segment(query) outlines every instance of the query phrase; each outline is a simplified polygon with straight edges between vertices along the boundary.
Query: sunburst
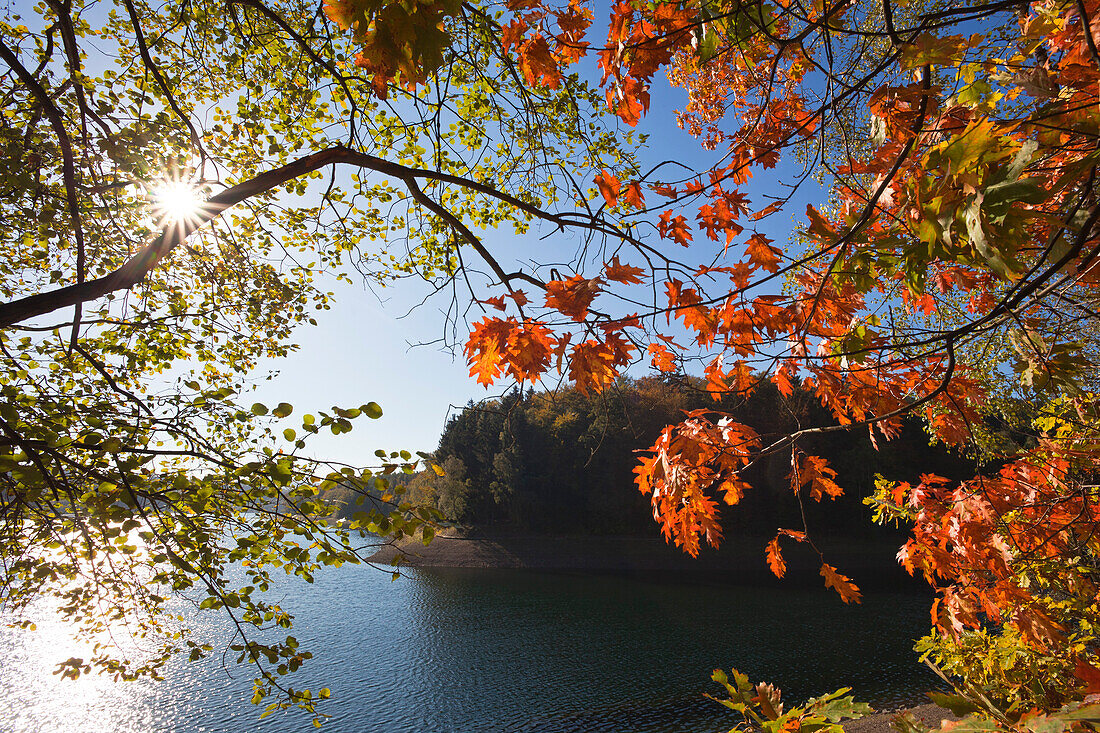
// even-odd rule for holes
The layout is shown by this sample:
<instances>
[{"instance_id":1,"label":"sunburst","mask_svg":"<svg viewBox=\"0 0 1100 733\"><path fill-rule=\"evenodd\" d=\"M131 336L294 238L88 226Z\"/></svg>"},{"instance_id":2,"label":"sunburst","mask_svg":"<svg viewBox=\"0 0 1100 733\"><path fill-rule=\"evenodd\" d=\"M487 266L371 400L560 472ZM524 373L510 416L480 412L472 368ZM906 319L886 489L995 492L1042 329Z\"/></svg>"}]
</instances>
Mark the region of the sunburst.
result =
<instances>
[{"instance_id":1,"label":"sunburst","mask_svg":"<svg viewBox=\"0 0 1100 733\"><path fill-rule=\"evenodd\" d=\"M205 200L203 189L188 181L168 179L152 190L155 216L159 226L164 227L175 225L190 229L201 221Z\"/></svg>"}]
</instances>

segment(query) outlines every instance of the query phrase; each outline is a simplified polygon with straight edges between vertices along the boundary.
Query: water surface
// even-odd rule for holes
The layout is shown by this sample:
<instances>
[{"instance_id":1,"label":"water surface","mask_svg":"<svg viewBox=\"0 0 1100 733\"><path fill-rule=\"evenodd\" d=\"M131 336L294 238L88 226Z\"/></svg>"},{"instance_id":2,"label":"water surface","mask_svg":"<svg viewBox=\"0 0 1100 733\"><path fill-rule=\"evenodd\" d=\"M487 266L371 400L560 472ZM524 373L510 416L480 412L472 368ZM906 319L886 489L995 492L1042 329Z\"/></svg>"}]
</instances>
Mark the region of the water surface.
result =
<instances>
[{"instance_id":1,"label":"water surface","mask_svg":"<svg viewBox=\"0 0 1100 733\"><path fill-rule=\"evenodd\" d=\"M330 686L334 698L325 710L333 715L323 730L343 733L502 732L569 733L699 733L729 730L740 717L702 696L719 690L709 679L711 669L737 666L755 681L768 680L782 688L786 700L796 701L851 685L857 698L887 709L921 701L935 682L911 652L912 640L928 631L928 598L910 593L867 593L861 607L844 606L834 594L813 590L709 586L602 576L509 570L438 569L413 571L395 582L377 569L348 567L320 574L312 586L288 580L276 595L296 617L294 636L316 655L290 682L295 688ZM199 664L173 663L164 682L116 683L94 676L70 683L50 674L59 661L84 654L59 625L44 618L35 632L0 629L0 731L84 732L95 731L175 731L180 733L313 730L307 715L281 712L258 722L259 709L250 704L251 682L247 669L222 666L220 655ZM224 626L204 612L194 622L224 640Z\"/></svg>"}]
</instances>

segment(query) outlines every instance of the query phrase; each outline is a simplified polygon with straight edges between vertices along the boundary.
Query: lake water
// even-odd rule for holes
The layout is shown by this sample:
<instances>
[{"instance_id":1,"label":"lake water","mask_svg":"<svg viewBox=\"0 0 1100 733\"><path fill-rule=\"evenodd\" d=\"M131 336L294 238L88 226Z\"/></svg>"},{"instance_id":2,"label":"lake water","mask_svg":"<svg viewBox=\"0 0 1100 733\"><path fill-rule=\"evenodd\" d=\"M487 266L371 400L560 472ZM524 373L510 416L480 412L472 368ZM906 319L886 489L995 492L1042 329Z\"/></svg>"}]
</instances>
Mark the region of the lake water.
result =
<instances>
[{"instance_id":1,"label":"lake water","mask_svg":"<svg viewBox=\"0 0 1100 733\"><path fill-rule=\"evenodd\" d=\"M290 682L295 688L330 686L334 698L324 710L334 715L322 729L334 733L482 733L511 731L545 733L698 733L729 730L740 717L702 696L719 690L708 678L713 668L737 666L754 680L775 682L793 702L850 684L859 699L887 709L921 701L935 681L911 652L911 641L928 630L928 597L907 593L867 593L862 606L846 607L832 593L784 588L743 588L531 571L439 569L412 571L397 581L368 566L321 573L312 587L287 580L281 601L296 617L294 635L316 655ZM246 668L222 668L220 657L197 664L173 664L164 682L116 683L94 676L66 682L50 674L60 660L85 654L57 623L43 619L35 632L0 631L0 732L73 733L176 731L180 733L314 730L307 715L292 712L257 721L261 709L249 704L251 679ZM214 634L225 632L218 619L199 620Z\"/></svg>"}]
</instances>

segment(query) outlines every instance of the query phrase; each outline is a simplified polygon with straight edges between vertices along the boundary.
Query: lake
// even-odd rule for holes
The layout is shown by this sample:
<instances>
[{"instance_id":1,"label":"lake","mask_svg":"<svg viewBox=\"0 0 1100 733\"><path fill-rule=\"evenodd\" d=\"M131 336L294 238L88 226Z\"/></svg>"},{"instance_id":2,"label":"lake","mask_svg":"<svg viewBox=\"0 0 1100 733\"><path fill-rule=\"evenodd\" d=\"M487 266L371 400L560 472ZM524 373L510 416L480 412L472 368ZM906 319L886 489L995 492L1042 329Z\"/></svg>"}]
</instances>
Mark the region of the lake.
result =
<instances>
[{"instance_id":1,"label":"lake","mask_svg":"<svg viewBox=\"0 0 1100 733\"><path fill-rule=\"evenodd\" d=\"M793 703L849 684L858 698L882 709L920 702L936 682L911 651L912 641L929 630L928 597L910 592L868 592L862 605L848 608L831 592L790 588L714 586L608 576L493 569L420 569L392 583L388 574L368 567L346 567L321 573L312 586L289 580L275 594L296 617L294 636L316 656L289 683L296 688L330 686L334 698L324 710L333 716L322 729L334 733L480 733L515 731L546 733L700 733L729 730L740 717L702 696L719 690L709 679L712 669L738 667L754 681L773 681ZM244 668L223 668L219 654L199 664L173 663L164 682L116 683L94 676L66 682L50 674L60 660L86 654L58 623L45 618L32 633L0 628L0 731L75 733L173 731L181 733L314 730L305 713L277 713L259 722L260 708L250 705L251 678ZM224 624L197 614L195 624L224 637Z\"/></svg>"}]
</instances>

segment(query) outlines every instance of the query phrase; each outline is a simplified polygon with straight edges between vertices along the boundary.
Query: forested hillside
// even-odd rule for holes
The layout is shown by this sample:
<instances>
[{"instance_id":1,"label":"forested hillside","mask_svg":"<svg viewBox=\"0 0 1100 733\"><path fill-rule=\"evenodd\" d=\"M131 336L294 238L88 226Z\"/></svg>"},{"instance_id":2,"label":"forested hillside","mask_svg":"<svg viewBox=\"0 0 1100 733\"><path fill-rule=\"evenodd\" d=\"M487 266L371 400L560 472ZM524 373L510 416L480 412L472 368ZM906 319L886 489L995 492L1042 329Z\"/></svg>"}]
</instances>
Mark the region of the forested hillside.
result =
<instances>
[{"instance_id":1,"label":"forested hillside","mask_svg":"<svg viewBox=\"0 0 1100 733\"><path fill-rule=\"evenodd\" d=\"M470 404L447 423L434 458L447 472L442 478L430 470L416 474L409 487L410 499L430 501L448 517L461 523L549 533L654 534L650 499L636 490L633 473L639 451L650 447L663 428L682 419L686 411L719 409L752 427L764 438L788 434L792 430L834 424L813 394L797 388L789 398L765 381L748 397L715 402L699 380L687 376L622 378L610 390L587 396L574 389L542 392L513 390L501 399ZM819 531L858 534L877 532L861 499L872 491L876 473L892 480L916 479L922 472L961 477L974 466L959 454L931 445L920 425L910 422L896 439L873 446L868 438L839 433L822 434L806 441L806 450L827 458L846 494L828 503L807 502L803 508L790 488L790 456L772 455L749 468L744 477L755 488L741 499L741 510L728 516L727 527L765 532L776 527L803 528L802 509L808 522Z\"/></svg>"}]
</instances>

